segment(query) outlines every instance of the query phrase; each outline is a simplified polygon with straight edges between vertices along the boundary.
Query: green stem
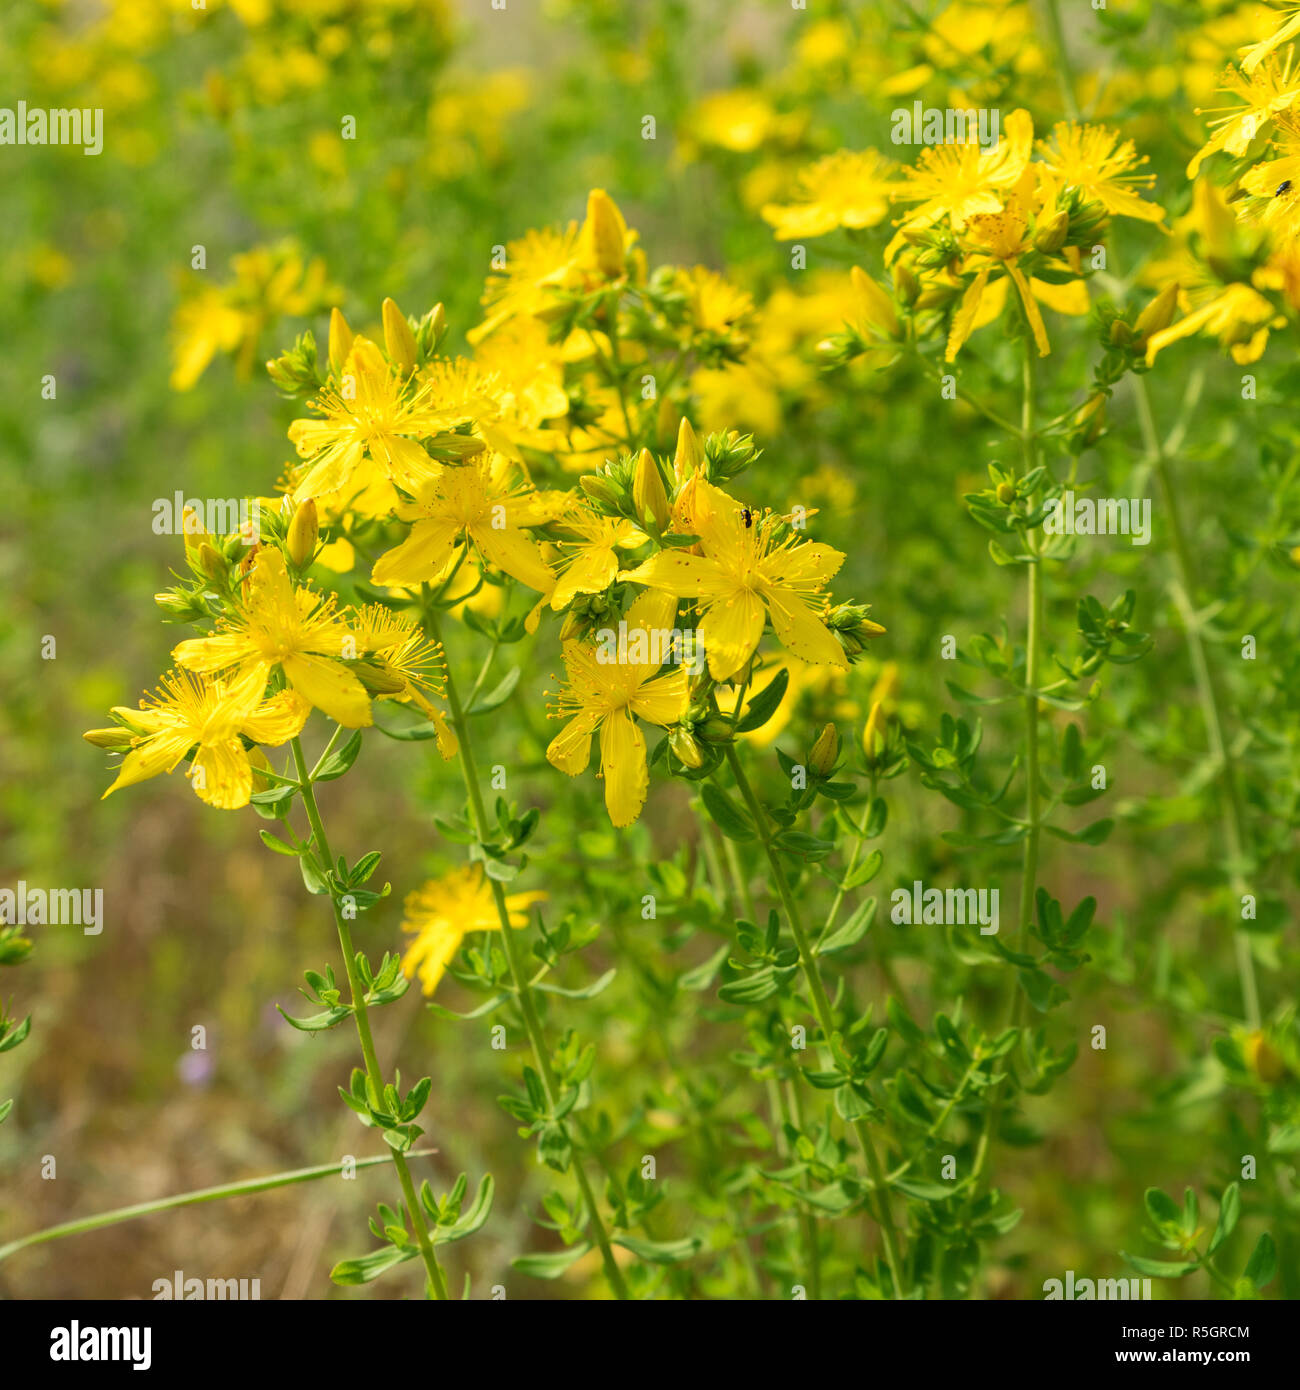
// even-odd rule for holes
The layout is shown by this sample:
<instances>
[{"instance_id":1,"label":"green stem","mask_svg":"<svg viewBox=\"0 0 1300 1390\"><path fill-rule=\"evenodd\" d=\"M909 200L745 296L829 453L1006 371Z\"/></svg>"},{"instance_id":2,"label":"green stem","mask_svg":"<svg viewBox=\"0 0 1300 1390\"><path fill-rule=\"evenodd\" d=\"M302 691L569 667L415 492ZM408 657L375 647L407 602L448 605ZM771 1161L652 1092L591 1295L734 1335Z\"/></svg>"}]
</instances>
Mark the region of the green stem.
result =
<instances>
[{"instance_id":1,"label":"green stem","mask_svg":"<svg viewBox=\"0 0 1300 1390\"><path fill-rule=\"evenodd\" d=\"M1080 114L1074 92L1074 77L1063 25L1059 9L1059 0L1045 0L1049 25L1057 52L1057 70L1064 108L1069 121L1078 122Z\"/></svg>"},{"instance_id":2,"label":"green stem","mask_svg":"<svg viewBox=\"0 0 1300 1390\"><path fill-rule=\"evenodd\" d=\"M299 1169L202 1189L111 1210L59 1224L18 1238L0 1247L0 1261L23 1249L168 1210L257 1193L331 1176L341 1172L347 1163L341 1162ZM353 1160L350 1164L358 1169L389 1163L389 1155ZM422 1157L437 1151L427 1150L411 1156Z\"/></svg>"},{"instance_id":3,"label":"green stem","mask_svg":"<svg viewBox=\"0 0 1300 1390\"><path fill-rule=\"evenodd\" d=\"M827 1048L835 1032L832 1009L817 967L810 940L775 847L766 815L753 791L733 744L726 746L726 758L736 784L755 824L780 898L799 952L800 964L813 1001L814 1009ZM851 1122L876 1190L877 1200L876 1220L879 1226L896 1299L904 1297L899 1246L883 1168L865 1119L860 1118Z\"/></svg>"},{"instance_id":4,"label":"green stem","mask_svg":"<svg viewBox=\"0 0 1300 1390\"><path fill-rule=\"evenodd\" d=\"M365 996L365 988L358 975L350 927L340 910L336 895L331 891L331 903L348 981L354 1020L371 1089L377 1099L382 1098L384 1089L383 1075L376 1055ZM438 1263L405 1156L394 1149L392 1156L432 1292L440 1302L449 1298L445 1279ZM299 738L294 737L291 746L304 804L318 855L327 874L333 871L334 861L322 823L312 784Z\"/></svg>"},{"instance_id":5,"label":"green stem","mask_svg":"<svg viewBox=\"0 0 1300 1390\"><path fill-rule=\"evenodd\" d=\"M1232 891L1239 897L1249 891L1243 876L1248 840L1238 769L1224 734L1223 701L1214 672L1209 663L1192 597L1195 591L1195 572L1169 463L1169 450L1159 437L1144 379L1137 375L1133 384L1143 442L1155 466L1168 519L1177 578L1170 588L1183 625L1211 757L1218 766L1224 806L1223 822ZM1253 957L1248 936L1240 928L1234 929L1234 945L1245 1019L1251 1028L1259 1028L1261 1015Z\"/></svg>"},{"instance_id":6,"label":"green stem","mask_svg":"<svg viewBox=\"0 0 1300 1390\"><path fill-rule=\"evenodd\" d=\"M559 1091L524 963L509 920L509 912L502 884L489 876L488 880L499 920L503 946L531 1048L544 1087L548 1108L554 1112ZM487 820L467 718L448 661L446 679L446 689L452 724L458 739L461 770L468 795L474 831L481 842L485 837ZM619 1300L628 1300L629 1291L618 1265L589 1180L580 1155L574 1152L573 1169L610 1285ZM441 642L440 625L435 611L431 608L425 612L433 638Z\"/></svg>"},{"instance_id":7,"label":"green stem","mask_svg":"<svg viewBox=\"0 0 1300 1390\"><path fill-rule=\"evenodd\" d=\"M1042 559L1032 533L1026 536L1026 545L1034 554L1027 568L1027 621L1024 713L1026 756L1026 834L1024 842L1016 934L1012 949L1022 950L1034 910L1042 818L1040 802L1039 693L1042 623ZM1026 475L1038 465L1035 432L1035 350L1031 336L1026 332L1023 372L1022 427L1023 464ZM994 1141L1002 1107L1001 1089L990 1100L973 1165L972 1178L979 1178ZM1018 1027L1024 994L1013 972L1007 1020L1007 1027ZM1027 500L1031 512L1036 505L1032 496Z\"/></svg>"}]
</instances>

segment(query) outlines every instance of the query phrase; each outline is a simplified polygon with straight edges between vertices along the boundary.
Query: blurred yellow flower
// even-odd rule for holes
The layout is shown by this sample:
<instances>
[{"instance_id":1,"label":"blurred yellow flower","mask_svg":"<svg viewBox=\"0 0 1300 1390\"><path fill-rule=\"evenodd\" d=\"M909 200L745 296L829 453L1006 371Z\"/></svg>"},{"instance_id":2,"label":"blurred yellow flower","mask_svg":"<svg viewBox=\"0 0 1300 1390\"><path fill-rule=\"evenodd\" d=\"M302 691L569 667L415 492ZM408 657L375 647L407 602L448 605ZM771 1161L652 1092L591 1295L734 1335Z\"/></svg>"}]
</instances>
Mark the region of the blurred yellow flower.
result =
<instances>
[{"instance_id":1,"label":"blurred yellow flower","mask_svg":"<svg viewBox=\"0 0 1300 1390\"><path fill-rule=\"evenodd\" d=\"M430 880L406 897L401 930L416 937L403 955L402 968L407 978L419 978L424 996L432 996L468 932L500 930L500 922L491 888L481 865L475 864L456 869L441 878ZM536 890L508 895L505 901L511 927L517 929L527 925L529 907L548 898L546 892Z\"/></svg>"},{"instance_id":2,"label":"blurred yellow flower","mask_svg":"<svg viewBox=\"0 0 1300 1390\"><path fill-rule=\"evenodd\" d=\"M896 165L873 149L858 152L845 150L830 154L800 172L792 204L770 204L762 208L762 217L773 226L778 241L822 236L840 227L860 229L878 225L888 215L891 192L896 183Z\"/></svg>"}]
</instances>

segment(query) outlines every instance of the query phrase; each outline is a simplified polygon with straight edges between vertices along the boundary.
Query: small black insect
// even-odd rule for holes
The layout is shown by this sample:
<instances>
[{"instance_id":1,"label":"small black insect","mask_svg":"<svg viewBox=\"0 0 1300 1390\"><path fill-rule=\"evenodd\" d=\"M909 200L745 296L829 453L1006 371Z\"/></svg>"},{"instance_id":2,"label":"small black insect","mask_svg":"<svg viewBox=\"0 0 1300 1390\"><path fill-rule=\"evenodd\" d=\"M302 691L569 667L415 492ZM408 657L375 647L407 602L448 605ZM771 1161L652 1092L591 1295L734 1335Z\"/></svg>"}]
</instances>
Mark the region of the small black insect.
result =
<instances>
[{"instance_id":1,"label":"small black insect","mask_svg":"<svg viewBox=\"0 0 1300 1390\"><path fill-rule=\"evenodd\" d=\"M1274 195L1280 197L1290 192L1292 188L1292 181L1288 179L1279 184Z\"/></svg>"},{"instance_id":2,"label":"small black insect","mask_svg":"<svg viewBox=\"0 0 1300 1390\"><path fill-rule=\"evenodd\" d=\"M751 511L748 507L742 507L742 516L746 529L752 528L753 522L753 515Z\"/></svg>"}]
</instances>

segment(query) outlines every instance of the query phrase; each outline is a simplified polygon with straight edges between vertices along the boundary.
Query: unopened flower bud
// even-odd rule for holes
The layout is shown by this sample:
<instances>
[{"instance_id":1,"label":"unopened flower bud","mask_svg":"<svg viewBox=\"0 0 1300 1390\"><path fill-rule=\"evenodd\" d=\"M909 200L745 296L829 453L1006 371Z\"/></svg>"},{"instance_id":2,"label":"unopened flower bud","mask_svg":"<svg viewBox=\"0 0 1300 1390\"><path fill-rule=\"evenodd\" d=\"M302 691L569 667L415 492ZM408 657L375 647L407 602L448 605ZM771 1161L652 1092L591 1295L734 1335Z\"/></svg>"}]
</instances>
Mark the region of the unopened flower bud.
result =
<instances>
[{"instance_id":1,"label":"unopened flower bud","mask_svg":"<svg viewBox=\"0 0 1300 1390\"><path fill-rule=\"evenodd\" d=\"M447 331L446 316L444 305L440 302L419 321L415 336L418 353L426 360L435 354Z\"/></svg>"},{"instance_id":2,"label":"unopened flower bud","mask_svg":"<svg viewBox=\"0 0 1300 1390\"><path fill-rule=\"evenodd\" d=\"M201 518L195 510L189 507L183 507L182 529L185 548L188 554L196 559L200 547L205 542L211 543L212 537L204 526Z\"/></svg>"},{"instance_id":3,"label":"unopened flower bud","mask_svg":"<svg viewBox=\"0 0 1300 1390\"><path fill-rule=\"evenodd\" d=\"M1168 285L1144 308L1137 318L1134 329L1136 338L1135 347L1143 351L1150 337L1168 327L1176 312L1180 287L1176 282Z\"/></svg>"},{"instance_id":4,"label":"unopened flower bud","mask_svg":"<svg viewBox=\"0 0 1300 1390\"><path fill-rule=\"evenodd\" d=\"M679 726L673 728L669 734L669 747L676 758L685 766L693 770L703 766L703 756L695 739L690 731Z\"/></svg>"},{"instance_id":5,"label":"unopened flower bud","mask_svg":"<svg viewBox=\"0 0 1300 1390\"><path fill-rule=\"evenodd\" d=\"M1085 444L1093 444L1099 439L1105 427L1105 396L1097 395L1085 402L1076 413L1074 419L1075 427L1081 432L1080 436Z\"/></svg>"},{"instance_id":6,"label":"unopened flower bud","mask_svg":"<svg viewBox=\"0 0 1300 1390\"><path fill-rule=\"evenodd\" d=\"M1280 1054L1269 1042L1261 1032L1256 1031L1247 1038L1243 1049L1247 1064L1252 1072L1261 1080L1268 1084L1274 1084L1284 1078L1287 1072L1285 1061Z\"/></svg>"},{"instance_id":7,"label":"unopened flower bud","mask_svg":"<svg viewBox=\"0 0 1300 1390\"><path fill-rule=\"evenodd\" d=\"M1129 324L1121 319L1117 319L1112 322L1109 335L1111 344L1118 347L1127 347L1133 344L1133 331Z\"/></svg>"},{"instance_id":8,"label":"unopened flower bud","mask_svg":"<svg viewBox=\"0 0 1300 1390\"><path fill-rule=\"evenodd\" d=\"M812 746L808 758L808 764L815 774L821 777L827 776L834 767L839 752L839 736L833 723L827 723Z\"/></svg>"},{"instance_id":9,"label":"unopened flower bud","mask_svg":"<svg viewBox=\"0 0 1300 1390\"><path fill-rule=\"evenodd\" d=\"M390 361L404 373L413 371L417 363L417 347L410 325L398 306L391 298L385 298L382 307L382 317L386 348Z\"/></svg>"},{"instance_id":10,"label":"unopened flower bud","mask_svg":"<svg viewBox=\"0 0 1300 1390\"><path fill-rule=\"evenodd\" d=\"M893 280L896 292L901 302L907 305L915 304L921 292L921 282L911 267L904 261L899 260L893 268Z\"/></svg>"},{"instance_id":11,"label":"unopened flower bud","mask_svg":"<svg viewBox=\"0 0 1300 1390\"><path fill-rule=\"evenodd\" d=\"M878 761L885 747L885 717L880 700L876 700L872 704L864 730L862 742L864 753L869 764L873 764Z\"/></svg>"},{"instance_id":12,"label":"unopened flower bud","mask_svg":"<svg viewBox=\"0 0 1300 1390\"><path fill-rule=\"evenodd\" d=\"M341 376L355 336L341 311L335 306L331 311L329 333L329 365L335 376Z\"/></svg>"},{"instance_id":13,"label":"unopened flower bud","mask_svg":"<svg viewBox=\"0 0 1300 1390\"><path fill-rule=\"evenodd\" d=\"M1038 251L1045 254L1054 254L1064 246L1069 232L1069 216L1065 210L1059 209L1050 217L1040 223L1033 237L1033 244Z\"/></svg>"},{"instance_id":14,"label":"unopened flower bud","mask_svg":"<svg viewBox=\"0 0 1300 1390\"><path fill-rule=\"evenodd\" d=\"M365 658L346 663L356 676L367 692L374 695L397 694L406 689L407 683L406 679L386 662L377 659Z\"/></svg>"},{"instance_id":15,"label":"unopened flower bud","mask_svg":"<svg viewBox=\"0 0 1300 1390\"><path fill-rule=\"evenodd\" d=\"M997 502L1008 507L1016 498L1016 489L1014 484L1006 480L998 484L996 491Z\"/></svg>"},{"instance_id":16,"label":"unopened flower bud","mask_svg":"<svg viewBox=\"0 0 1300 1390\"><path fill-rule=\"evenodd\" d=\"M708 743L727 743L732 741L733 733L731 724L726 720L717 716L711 716L695 726L694 735Z\"/></svg>"},{"instance_id":17,"label":"unopened flower bud","mask_svg":"<svg viewBox=\"0 0 1300 1390\"><path fill-rule=\"evenodd\" d=\"M626 262L625 246L626 225L620 210L604 190L595 188L588 194L587 215L580 234L580 245L587 264L609 279L615 279L623 274Z\"/></svg>"},{"instance_id":18,"label":"unopened flower bud","mask_svg":"<svg viewBox=\"0 0 1300 1390\"><path fill-rule=\"evenodd\" d=\"M319 535L319 525L317 508L314 498L307 497L299 504L289 526L286 543L289 556L294 565L300 569L309 563L314 556Z\"/></svg>"},{"instance_id":19,"label":"unopened flower bud","mask_svg":"<svg viewBox=\"0 0 1300 1390\"><path fill-rule=\"evenodd\" d=\"M619 492L605 475L599 474L583 475L579 480L579 485L585 494L594 501L617 507L622 499Z\"/></svg>"},{"instance_id":20,"label":"unopened flower bud","mask_svg":"<svg viewBox=\"0 0 1300 1390\"><path fill-rule=\"evenodd\" d=\"M659 469L649 450L643 447L638 457L633 476L633 503L638 519L662 531L668 524L670 513L668 498Z\"/></svg>"},{"instance_id":21,"label":"unopened flower bud","mask_svg":"<svg viewBox=\"0 0 1300 1390\"><path fill-rule=\"evenodd\" d=\"M211 579L216 580L223 578L228 570L227 562L220 552L210 543L205 542L200 545L197 558L199 566L204 574Z\"/></svg>"},{"instance_id":22,"label":"unopened flower bud","mask_svg":"<svg viewBox=\"0 0 1300 1390\"><path fill-rule=\"evenodd\" d=\"M110 729L93 729L83 733L84 740L96 747L110 751L119 752L129 751L133 745L134 739L130 733L121 727Z\"/></svg>"},{"instance_id":23,"label":"unopened flower bud","mask_svg":"<svg viewBox=\"0 0 1300 1390\"><path fill-rule=\"evenodd\" d=\"M695 474L703 460L703 453L696 435L690 422L686 417L682 417L679 427L674 462L674 474L678 483L684 483Z\"/></svg>"}]
</instances>

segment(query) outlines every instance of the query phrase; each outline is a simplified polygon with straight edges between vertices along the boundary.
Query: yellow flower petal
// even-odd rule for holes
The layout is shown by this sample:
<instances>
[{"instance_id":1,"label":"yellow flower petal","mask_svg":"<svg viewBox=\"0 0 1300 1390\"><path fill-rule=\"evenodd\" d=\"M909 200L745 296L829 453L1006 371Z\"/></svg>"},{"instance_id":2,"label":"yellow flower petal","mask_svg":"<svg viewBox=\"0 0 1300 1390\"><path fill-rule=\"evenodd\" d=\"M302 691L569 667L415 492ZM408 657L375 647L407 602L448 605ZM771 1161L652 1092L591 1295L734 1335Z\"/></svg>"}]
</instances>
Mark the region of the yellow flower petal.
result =
<instances>
[{"instance_id":1,"label":"yellow flower petal","mask_svg":"<svg viewBox=\"0 0 1300 1390\"><path fill-rule=\"evenodd\" d=\"M606 716L600 728L601 767L605 785L605 803L613 826L623 828L633 823L639 816L648 792L648 775L644 737L629 712L625 709Z\"/></svg>"}]
</instances>

